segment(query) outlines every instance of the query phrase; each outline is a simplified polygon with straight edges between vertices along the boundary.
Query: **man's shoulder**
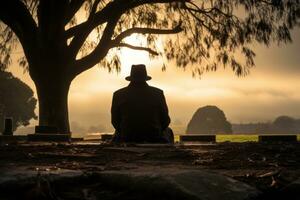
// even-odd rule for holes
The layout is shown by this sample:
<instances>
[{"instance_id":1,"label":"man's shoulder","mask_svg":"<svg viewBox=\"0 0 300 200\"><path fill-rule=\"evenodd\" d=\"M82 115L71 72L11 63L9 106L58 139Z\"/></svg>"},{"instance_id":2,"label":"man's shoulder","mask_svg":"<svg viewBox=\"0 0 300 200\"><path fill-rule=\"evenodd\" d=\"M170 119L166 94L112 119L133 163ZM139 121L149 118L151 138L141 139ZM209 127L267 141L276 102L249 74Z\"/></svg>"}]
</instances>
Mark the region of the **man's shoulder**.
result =
<instances>
[{"instance_id":1,"label":"man's shoulder","mask_svg":"<svg viewBox=\"0 0 300 200\"><path fill-rule=\"evenodd\" d=\"M114 94L114 95L118 95L123 93L127 91L128 87L124 87L122 88L121 88L115 91Z\"/></svg>"},{"instance_id":2,"label":"man's shoulder","mask_svg":"<svg viewBox=\"0 0 300 200\"><path fill-rule=\"evenodd\" d=\"M128 93L130 89L127 85L126 87L121 88L115 91L114 94L115 95L120 95ZM147 86L148 90L149 90L153 93L158 94L163 94L163 90L160 89L152 86L147 85L149 86Z\"/></svg>"},{"instance_id":3,"label":"man's shoulder","mask_svg":"<svg viewBox=\"0 0 300 200\"><path fill-rule=\"evenodd\" d=\"M161 93L159 94L163 93L163 90L160 89L152 86L149 86L149 89L156 93Z\"/></svg>"}]
</instances>

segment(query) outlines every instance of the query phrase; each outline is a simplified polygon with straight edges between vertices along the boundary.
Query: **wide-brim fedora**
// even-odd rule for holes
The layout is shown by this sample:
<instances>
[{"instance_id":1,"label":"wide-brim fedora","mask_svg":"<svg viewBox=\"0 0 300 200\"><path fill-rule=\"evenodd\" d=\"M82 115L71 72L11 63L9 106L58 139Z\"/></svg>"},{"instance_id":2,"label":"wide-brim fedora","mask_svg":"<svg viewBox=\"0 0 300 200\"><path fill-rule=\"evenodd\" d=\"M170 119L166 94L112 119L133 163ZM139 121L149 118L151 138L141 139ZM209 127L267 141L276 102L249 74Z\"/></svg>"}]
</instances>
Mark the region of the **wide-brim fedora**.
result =
<instances>
[{"instance_id":1,"label":"wide-brim fedora","mask_svg":"<svg viewBox=\"0 0 300 200\"><path fill-rule=\"evenodd\" d=\"M130 76L126 76L128 77L124 78L128 81L147 81L152 79L151 77L147 75L146 66L143 64L139 64L137 65L132 65L131 68Z\"/></svg>"}]
</instances>

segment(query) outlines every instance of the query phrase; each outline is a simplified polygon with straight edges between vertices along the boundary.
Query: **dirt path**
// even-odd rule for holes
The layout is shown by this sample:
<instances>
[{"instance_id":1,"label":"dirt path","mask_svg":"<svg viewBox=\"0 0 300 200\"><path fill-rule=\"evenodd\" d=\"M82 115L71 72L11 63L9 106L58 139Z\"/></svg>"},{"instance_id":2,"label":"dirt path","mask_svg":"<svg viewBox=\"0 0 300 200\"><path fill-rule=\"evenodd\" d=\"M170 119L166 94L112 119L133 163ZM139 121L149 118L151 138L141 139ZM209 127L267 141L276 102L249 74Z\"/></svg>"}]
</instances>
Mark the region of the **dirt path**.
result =
<instances>
[{"instance_id":1,"label":"dirt path","mask_svg":"<svg viewBox=\"0 0 300 200\"><path fill-rule=\"evenodd\" d=\"M76 144L40 143L32 144L25 143L21 144L8 144L0 146L0 169L2 173L13 169L17 169L43 171L54 171L63 169L80 170L87 172L92 172L110 170L139 169L148 168L163 168L204 169L208 169L225 175L246 183L266 193L273 193L283 188L300 177L300 143L283 143L271 144L249 143L222 143L211 145L177 145L173 147L167 146L135 146L119 147L102 144Z\"/></svg>"}]
</instances>

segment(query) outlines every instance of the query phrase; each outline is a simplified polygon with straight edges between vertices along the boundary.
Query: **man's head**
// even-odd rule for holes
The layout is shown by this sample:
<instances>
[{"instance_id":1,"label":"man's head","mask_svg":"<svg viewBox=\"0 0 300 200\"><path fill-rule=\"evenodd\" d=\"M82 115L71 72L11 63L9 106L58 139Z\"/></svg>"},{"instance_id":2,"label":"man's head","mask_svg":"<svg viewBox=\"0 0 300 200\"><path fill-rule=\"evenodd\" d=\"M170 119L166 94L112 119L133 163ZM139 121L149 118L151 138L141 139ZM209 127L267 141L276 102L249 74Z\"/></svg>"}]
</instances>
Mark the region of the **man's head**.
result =
<instances>
[{"instance_id":1,"label":"man's head","mask_svg":"<svg viewBox=\"0 0 300 200\"><path fill-rule=\"evenodd\" d=\"M127 81L138 82L144 82L152 79L151 78L151 77L147 75L146 66L143 64L139 64L137 65L132 65L131 69L130 76L129 76L125 78Z\"/></svg>"}]
</instances>

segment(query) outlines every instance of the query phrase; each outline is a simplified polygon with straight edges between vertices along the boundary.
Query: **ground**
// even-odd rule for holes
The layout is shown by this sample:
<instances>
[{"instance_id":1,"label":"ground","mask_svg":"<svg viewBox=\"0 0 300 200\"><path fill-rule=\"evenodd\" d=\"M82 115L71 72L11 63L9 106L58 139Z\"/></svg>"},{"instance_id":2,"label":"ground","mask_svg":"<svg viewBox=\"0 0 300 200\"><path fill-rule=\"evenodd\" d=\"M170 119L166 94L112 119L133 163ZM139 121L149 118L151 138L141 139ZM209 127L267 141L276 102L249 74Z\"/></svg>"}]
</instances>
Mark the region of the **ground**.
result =
<instances>
[{"instance_id":1,"label":"ground","mask_svg":"<svg viewBox=\"0 0 300 200\"><path fill-rule=\"evenodd\" d=\"M246 183L262 191L265 195L270 197L275 195L283 188L300 177L300 143L274 143L270 144L253 142L239 143L226 142L213 144L187 145L176 144L175 146L145 145L140 145L114 146L106 144L88 143L36 143L2 144L0 148L0 171L3 173L12 170L56 171L67 169L70 170L80 170L86 172L93 172L111 170L142 169L171 168L176 168L202 170L208 170L225 175Z\"/></svg>"}]
</instances>

